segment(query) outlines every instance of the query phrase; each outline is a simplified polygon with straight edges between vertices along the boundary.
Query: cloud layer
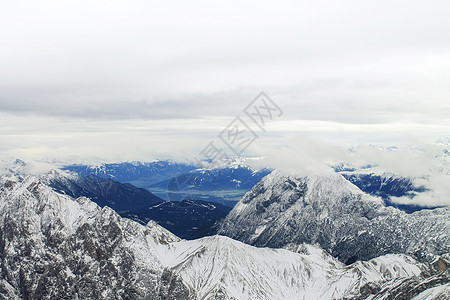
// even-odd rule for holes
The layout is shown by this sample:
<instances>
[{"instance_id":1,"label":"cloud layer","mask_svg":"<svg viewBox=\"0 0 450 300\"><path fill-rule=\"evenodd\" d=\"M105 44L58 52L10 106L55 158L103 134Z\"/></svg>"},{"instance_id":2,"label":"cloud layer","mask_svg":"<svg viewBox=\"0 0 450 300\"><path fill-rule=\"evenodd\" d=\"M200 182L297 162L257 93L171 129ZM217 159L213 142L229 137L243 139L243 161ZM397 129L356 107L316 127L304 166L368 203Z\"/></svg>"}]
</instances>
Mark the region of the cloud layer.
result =
<instances>
[{"instance_id":1,"label":"cloud layer","mask_svg":"<svg viewBox=\"0 0 450 300\"><path fill-rule=\"evenodd\" d=\"M263 90L284 110L283 117L271 123L244 155L265 155L277 166L299 170L327 172L326 162L347 155L336 148L367 143L399 144L418 139L433 140L450 132L450 35L449 3L441 1L308 1L247 2L237 1L166 1L52 1L4 2L0 14L0 63L0 154L1 158L50 159L83 161L150 160L154 158L195 156L237 116L242 116L244 107ZM402 158L387 157L367 150L365 159L377 158L378 162L402 172ZM424 173L411 167L427 168L428 161L412 157L413 163L405 162L405 173Z\"/></svg>"}]
</instances>

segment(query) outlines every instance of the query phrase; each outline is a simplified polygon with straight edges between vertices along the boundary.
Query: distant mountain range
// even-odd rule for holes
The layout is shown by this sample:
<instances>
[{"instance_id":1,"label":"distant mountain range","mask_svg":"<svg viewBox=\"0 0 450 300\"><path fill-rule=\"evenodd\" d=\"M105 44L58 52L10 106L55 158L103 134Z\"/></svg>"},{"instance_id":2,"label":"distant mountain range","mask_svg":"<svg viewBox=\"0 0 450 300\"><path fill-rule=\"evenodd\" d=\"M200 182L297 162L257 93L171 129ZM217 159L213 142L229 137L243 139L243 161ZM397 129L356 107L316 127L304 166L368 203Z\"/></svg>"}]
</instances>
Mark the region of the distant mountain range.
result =
<instances>
[{"instance_id":1,"label":"distant mountain range","mask_svg":"<svg viewBox=\"0 0 450 300\"><path fill-rule=\"evenodd\" d=\"M42 177L42 181L57 191L75 198L82 197L87 197L96 203L101 207L108 206L119 213L126 211L150 207L165 201L144 189L138 188L130 184L125 184L108 178L106 179L91 174L86 177L82 177L77 175L73 175L63 171L57 170L53 170Z\"/></svg>"},{"instance_id":2,"label":"distant mountain range","mask_svg":"<svg viewBox=\"0 0 450 300\"><path fill-rule=\"evenodd\" d=\"M75 173L82 177L86 177L92 174L102 178L107 178L124 183L130 183L138 187L147 189L150 186L154 184L165 180L169 180L175 176L189 172L198 168L188 163L178 163L170 161L158 160L160 161L148 162L132 162L110 163L105 163L98 165L85 165L77 164L65 166L61 169Z\"/></svg>"},{"instance_id":3,"label":"distant mountain range","mask_svg":"<svg viewBox=\"0 0 450 300\"><path fill-rule=\"evenodd\" d=\"M269 169L258 170L254 170L240 161L230 161L228 165L221 168L211 169L199 169L191 164L176 163L168 161L157 161L148 163L144 162L104 164L98 166L80 165L71 165L63 167L62 169L75 173L82 177L93 175L103 178L109 178L124 183L130 183L138 187L147 189L157 196L165 200L201 200L215 202L233 207L232 206L247 192L266 175L270 173Z\"/></svg>"},{"instance_id":4,"label":"distant mountain range","mask_svg":"<svg viewBox=\"0 0 450 300\"><path fill-rule=\"evenodd\" d=\"M408 213L410 213L424 209L424 207L416 205L411 205L399 204L392 201L392 197L408 197L413 198L416 193L422 193L428 190L423 186L415 186L413 180L410 178L388 174L365 173L351 172L346 172L340 172L344 177L363 191L374 196L381 197L384 201L385 205L395 207ZM438 208L436 207L426 207L429 208Z\"/></svg>"},{"instance_id":5,"label":"distant mountain range","mask_svg":"<svg viewBox=\"0 0 450 300\"><path fill-rule=\"evenodd\" d=\"M83 165L72 165L61 168L73 172L83 177L93 175L103 178L109 178L124 183L130 183L138 187L146 189L164 200L200 200L214 202L232 207L257 183L265 176L270 173L270 169L255 170L245 164L245 160L238 163L230 163L229 166L215 169L199 169L193 165L166 161L145 162L102 164L97 166ZM385 172L373 166L365 166L361 168L352 167L344 164L332 167L352 183L368 194L382 198L387 206L392 206L409 213L432 207L425 207L417 205L399 204L391 200L394 197L408 197L413 198L415 195L429 191L427 187L422 185L417 186L412 178Z\"/></svg>"},{"instance_id":6,"label":"distant mountain range","mask_svg":"<svg viewBox=\"0 0 450 300\"><path fill-rule=\"evenodd\" d=\"M169 179L149 186L148 189L155 192L158 195L163 195L171 200L176 200L189 199L191 200L200 199L219 203L233 207L237 201L238 201L257 183L265 176L272 171L267 169L256 170L244 165L237 166L220 168L221 169L198 169L184 174L180 174Z\"/></svg>"}]
</instances>

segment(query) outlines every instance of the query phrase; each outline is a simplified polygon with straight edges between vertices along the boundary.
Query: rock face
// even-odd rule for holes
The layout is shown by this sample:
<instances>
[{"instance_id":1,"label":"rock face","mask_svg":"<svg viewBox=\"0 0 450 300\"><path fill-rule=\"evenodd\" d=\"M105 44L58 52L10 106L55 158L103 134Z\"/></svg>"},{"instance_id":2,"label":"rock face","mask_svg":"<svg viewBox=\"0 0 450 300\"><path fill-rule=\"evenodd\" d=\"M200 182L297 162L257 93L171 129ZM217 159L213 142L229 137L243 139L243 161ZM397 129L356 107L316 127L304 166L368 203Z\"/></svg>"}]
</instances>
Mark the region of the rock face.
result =
<instances>
[{"instance_id":1,"label":"rock face","mask_svg":"<svg viewBox=\"0 0 450 300\"><path fill-rule=\"evenodd\" d=\"M28 177L21 182L8 182L0 187L0 299L231 299L388 299L410 299L415 296L419 299L430 299L429 295L443 298L450 292L450 258L447 254L437 258L431 263L420 263L412 257L401 254L389 254L366 261L360 261L347 266L321 249L319 245L295 244L286 245L286 249L257 248L223 236L215 236L189 241L181 240L152 221L145 226L121 217L108 207L101 208L87 198L73 198L57 193L36 178Z\"/></svg>"},{"instance_id":2,"label":"rock face","mask_svg":"<svg viewBox=\"0 0 450 300\"><path fill-rule=\"evenodd\" d=\"M145 227L127 219L123 219L108 207L102 209L86 198L73 199L56 193L37 179L29 177L21 183L8 182L0 190L0 247L1 281L0 292L5 299L69 299L78 297L84 299L182 299L188 297L188 292L184 285L160 263L155 251L156 246L178 240L174 235L153 223Z\"/></svg>"},{"instance_id":3,"label":"rock face","mask_svg":"<svg viewBox=\"0 0 450 300\"><path fill-rule=\"evenodd\" d=\"M214 236L191 241L178 241L164 249L164 264L174 273L178 275L198 299L367 299L409 299L420 294L439 290L443 293L450 292L447 284L450 280L449 257L440 257L434 264L420 264L410 256L395 254L385 255L368 261L360 262L347 266L331 256L318 246L304 244L300 245L290 245L285 249L256 248L223 236ZM442 265L438 267L437 261L441 261Z\"/></svg>"},{"instance_id":4,"label":"rock face","mask_svg":"<svg viewBox=\"0 0 450 300\"><path fill-rule=\"evenodd\" d=\"M250 191L243 198L220 224L219 233L255 246L274 247L279 248L291 243L318 243L324 249L341 261L348 264L360 260L368 260L385 254L394 253L412 254L421 260L429 260L438 255L450 252L450 207L431 210L424 210L408 214L392 207L385 207L382 201L365 194L338 174L320 177L306 177L300 178L284 175L276 171L267 176Z\"/></svg>"}]
</instances>

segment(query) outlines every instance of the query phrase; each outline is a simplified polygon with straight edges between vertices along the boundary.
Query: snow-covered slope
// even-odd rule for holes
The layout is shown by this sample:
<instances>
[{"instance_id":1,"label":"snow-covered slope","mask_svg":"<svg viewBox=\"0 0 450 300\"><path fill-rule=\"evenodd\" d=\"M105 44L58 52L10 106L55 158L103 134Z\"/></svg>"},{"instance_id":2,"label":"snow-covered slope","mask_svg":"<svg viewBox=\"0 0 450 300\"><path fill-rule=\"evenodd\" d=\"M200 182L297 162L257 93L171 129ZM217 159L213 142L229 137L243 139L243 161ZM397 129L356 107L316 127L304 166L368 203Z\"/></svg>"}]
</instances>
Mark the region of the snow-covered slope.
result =
<instances>
[{"instance_id":1,"label":"snow-covered slope","mask_svg":"<svg viewBox=\"0 0 450 300\"><path fill-rule=\"evenodd\" d=\"M8 160L0 160L0 183L3 183L9 180L20 181L30 175L38 176L43 174L53 169L58 167L61 163L53 163L42 161L26 162L20 159L17 159L12 161Z\"/></svg>"},{"instance_id":2,"label":"snow-covered slope","mask_svg":"<svg viewBox=\"0 0 450 300\"><path fill-rule=\"evenodd\" d=\"M428 289L424 291L418 295L411 299L414 300L433 300L431 299L438 300L445 300L450 299L450 283L448 283L443 285Z\"/></svg>"},{"instance_id":3,"label":"snow-covered slope","mask_svg":"<svg viewBox=\"0 0 450 300\"><path fill-rule=\"evenodd\" d=\"M365 260L389 253L415 254L419 259L432 259L434 255L438 255L450 252L450 207L419 211L412 214L407 214L392 207L385 207L381 199L368 196L338 174L327 176L303 177L299 178L282 174L281 172L275 171L260 182L239 202L221 224L219 233L256 246L282 247L290 243L316 243L343 262L351 263L357 260Z\"/></svg>"},{"instance_id":4,"label":"snow-covered slope","mask_svg":"<svg viewBox=\"0 0 450 300\"><path fill-rule=\"evenodd\" d=\"M214 236L185 242L151 221L145 226L121 217L108 207L101 208L86 198L74 199L66 195L58 194L35 177L28 177L20 182L8 182L0 187L0 299L210 299L370 299L376 296L381 298L414 290L406 295L410 298L427 292L442 294L442 290L449 281L449 257L439 258L432 264L423 264L406 255L388 255L346 266L325 252L318 246L289 244L285 249L258 248L221 236ZM411 285L424 287L411 290Z\"/></svg>"},{"instance_id":5,"label":"snow-covered slope","mask_svg":"<svg viewBox=\"0 0 450 300\"><path fill-rule=\"evenodd\" d=\"M157 256L156 246L178 240L174 235L154 223L144 226L129 220L122 218L109 208L101 208L86 198L73 199L67 196L58 194L34 177L27 177L21 183L8 182L0 188L0 242L1 284L0 293L4 295L3 289L13 299L14 293L24 299L58 299L79 297L85 299L156 299L164 297L175 298L188 293L183 284L177 282L176 278L170 283L164 278L173 277L165 271Z\"/></svg>"},{"instance_id":6,"label":"snow-covered slope","mask_svg":"<svg viewBox=\"0 0 450 300\"><path fill-rule=\"evenodd\" d=\"M405 293L409 296L417 294L423 290L435 287L449 280L448 271L441 281L437 281L413 293L409 293L410 286L403 282L431 282L436 274L442 274L406 255L387 255L364 262L357 262L347 267L317 246L303 244L299 246L290 245L290 250L253 247L223 236L214 236L192 241L182 241L173 243L168 247L161 247L163 262L171 271L180 276L191 292L198 299L303 299L307 300L320 299L369 299L373 296L382 297L393 296L397 293ZM394 294L392 288L396 289Z\"/></svg>"}]
</instances>

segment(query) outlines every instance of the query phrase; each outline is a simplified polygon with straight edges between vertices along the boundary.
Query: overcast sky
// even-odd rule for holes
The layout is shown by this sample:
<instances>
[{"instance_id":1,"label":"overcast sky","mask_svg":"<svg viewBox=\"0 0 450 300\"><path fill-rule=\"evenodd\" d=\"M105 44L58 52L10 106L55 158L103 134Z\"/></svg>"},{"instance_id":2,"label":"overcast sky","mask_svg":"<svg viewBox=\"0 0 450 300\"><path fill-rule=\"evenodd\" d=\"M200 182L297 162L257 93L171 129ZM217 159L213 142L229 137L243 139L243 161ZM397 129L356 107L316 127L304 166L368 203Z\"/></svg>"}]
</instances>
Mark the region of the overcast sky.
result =
<instances>
[{"instance_id":1,"label":"overcast sky","mask_svg":"<svg viewBox=\"0 0 450 300\"><path fill-rule=\"evenodd\" d=\"M2 1L0 9L0 153L3 157L117 160L147 160L166 156L195 155L220 133L237 116L245 116L242 109L264 90L285 113L268 125L266 132L257 132L260 136L254 150L268 144L275 146L290 140L294 134L316 138L335 144L375 143L382 142L390 143L437 138L450 133L450 17L450 2L444 1L120 1Z\"/></svg>"}]
</instances>

